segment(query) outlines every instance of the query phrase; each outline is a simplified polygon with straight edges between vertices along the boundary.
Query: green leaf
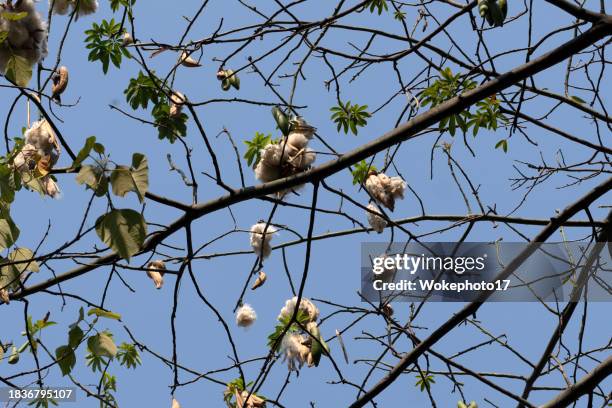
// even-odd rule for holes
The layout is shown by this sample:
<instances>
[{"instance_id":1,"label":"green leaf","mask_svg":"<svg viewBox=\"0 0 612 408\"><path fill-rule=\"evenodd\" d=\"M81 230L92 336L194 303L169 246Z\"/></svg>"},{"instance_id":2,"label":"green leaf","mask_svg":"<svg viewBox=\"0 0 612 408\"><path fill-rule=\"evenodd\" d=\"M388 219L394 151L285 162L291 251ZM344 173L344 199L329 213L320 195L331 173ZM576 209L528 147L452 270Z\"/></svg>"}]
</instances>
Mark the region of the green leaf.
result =
<instances>
[{"instance_id":1,"label":"green leaf","mask_svg":"<svg viewBox=\"0 0 612 408\"><path fill-rule=\"evenodd\" d=\"M137 366L142 364L141 358L134 344L122 343L119 347L117 357L121 365L129 369L131 368L135 369Z\"/></svg>"},{"instance_id":2,"label":"green leaf","mask_svg":"<svg viewBox=\"0 0 612 408\"><path fill-rule=\"evenodd\" d=\"M58 364L61 370L63 376L69 375L76 364L76 356L73 349L69 345L65 345L57 348L55 353Z\"/></svg>"},{"instance_id":3,"label":"green leaf","mask_svg":"<svg viewBox=\"0 0 612 408\"><path fill-rule=\"evenodd\" d=\"M110 311L106 311L102 309L98 308L93 308L89 310L87 314L88 316L95 315L99 317L102 317L115 320L119 320L121 319L121 315Z\"/></svg>"},{"instance_id":4,"label":"green leaf","mask_svg":"<svg viewBox=\"0 0 612 408\"><path fill-rule=\"evenodd\" d=\"M0 251L5 249L9 247L15 243L19 236L20 232L18 227L14 223L10 215L8 208L4 205L0 205Z\"/></svg>"},{"instance_id":5,"label":"green leaf","mask_svg":"<svg viewBox=\"0 0 612 408\"><path fill-rule=\"evenodd\" d=\"M80 150L72 165L72 168L76 168L80 166L84 160L88 157L92 149L96 143L96 138L95 136L91 136L86 139L86 141L84 147Z\"/></svg>"},{"instance_id":6,"label":"green leaf","mask_svg":"<svg viewBox=\"0 0 612 408\"><path fill-rule=\"evenodd\" d=\"M76 349L80 344L84 337L84 333L82 329L77 325L74 325L69 331L69 345L72 349Z\"/></svg>"},{"instance_id":7,"label":"green leaf","mask_svg":"<svg viewBox=\"0 0 612 408\"><path fill-rule=\"evenodd\" d=\"M356 185L364 183L366 179L369 172L377 170L376 166L368 164L365 160L363 160L356 164L351 172L353 176L353 185Z\"/></svg>"},{"instance_id":8,"label":"green leaf","mask_svg":"<svg viewBox=\"0 0 612 408\"><path fill-rule=\"evenodd\" d=\"M501 147L506 154L508 150L508 143L506 139L501 139L500 142L499 140L495 146L495 149L497 149Z\"/></svg>"},{"instance_id":9,"label":"green leaf","mask_svg":"<svg viewBox=\"0 0 612 408\"><path fill-rule=\"evenodd\" d=\"M17 12L3 11L5 12L0 12L0 18L2 18L8 21L18 21L23 19L28 16L28 12L25 11L21 12Z\"/></svg>"},{"instance_id":10,"label":"green leaf","mask_svg":"<svg viewBox=\"0 0 612 408\"><path fill-rule=\"evenodd\" d=\"M0 45L5 41L8 36L8 31L0 31Z\"/></svg>"},{"instance_id":11,"label":"green leaf","mask_svg":"<svg viewBox=\"0 0 612 408\"><path fill-rule=\"evenodd\" d=\"M12 54L9 58L6 64L6 69L5 74L6 78L21 87L27 87L32 77L32 67L28 61L24 57L17 55Z\"/></svg>"},{"instance_id":12,"label":"green leaf","mask_svg":"<svg viewBox=\"0 0 612 408\"><path fill-rule=\"evenodd\" d=\"M96 196L100 197L105 195L108 190L108 180L105 175L103 169L99 166L83 165L77 175L76 180L78 184L84 184L86 185L95 192Z\"/></svg>"},{"instance_id":13,"label":"green leaf","mask_svg":"<svg viewBox=\"0 0 612 408\"><path fill-rule=\"evenodd\" d=\"M12 345L11 352L11 353L8 359L8 364L14 365L18 363L20 358L20 355L18 350L17 347L13 346Z\"/></svg>"},{"instance_id":14,"label":"green leaf","mask_svg":"<svg viewBox=\"0 0 612 408\"><path fill-rule=\"evenodd\" d=\"M138 195L140 202L144 201L145 195L148 189L149 182L148 173L148 162L146 156L139 153L135 153L132 158L132 167L122 166L117 166L115 170L111 173L110 179L112 187L113 193L118 196L122 197L129 192L132 191Z\"/></svg>"},{"instance_id":15,"label":"green leaf","mask_svg":"<svg viewBox=\"0 0 612 408\"><path fill-rule=\"evenodd\" d=\"M117 353L117 347L112 338L108 334L104 333L99 333L95 335L88 338L88 347L92 353L96 356L101 357L105 357L114 358Z\"/></svg>"},{"instance_id":16,"label":"green leaf","mask_svg":"<svg viewBox=\"0 0 612 408\"><path fill-rule=\"evenodd\" d=\"M272 108L272 114L277 124L278 129L281 131L284 136L288 135L290 131L290 122L288 117L286 113L281 110L277 105Z\"/></svg>"},{"instance_id":17,"label":"green leaf","mask_svg":"<svg viewBox=\"0 0 612 408\"><path fill-rule=\"evenodd\" d=\"M131 209L116 209L98 218L95 225L96 231L101 240L123 258L129 260L131 256L139 252L145 239L147 230L145 220L141 214Z\"/></svg>"}]
</instances>

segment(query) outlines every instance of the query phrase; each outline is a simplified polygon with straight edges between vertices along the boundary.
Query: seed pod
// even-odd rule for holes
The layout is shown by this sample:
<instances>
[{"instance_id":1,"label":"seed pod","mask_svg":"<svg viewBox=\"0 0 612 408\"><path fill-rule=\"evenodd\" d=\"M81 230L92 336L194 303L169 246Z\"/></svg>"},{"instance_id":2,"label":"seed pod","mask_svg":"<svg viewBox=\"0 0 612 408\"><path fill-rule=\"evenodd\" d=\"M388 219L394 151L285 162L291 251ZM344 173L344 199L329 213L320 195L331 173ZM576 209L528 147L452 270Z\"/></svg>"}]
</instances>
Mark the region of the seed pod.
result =
<instances>
[{"instance_id":1,"label":"seed pod","mask_svg":"<svg viewBox=\"0 0 612 408\"><path fill-rule=\"evenodd\" d=\"M476 402L475 401L471 401L467 408L478 408L478 406Z\"/></svg>"},{"instance_id":2,"label":"seed pod","mask_svg":"<svg viewBox=\"0 0 612 408\"><path fill-rule=\"evenodd\" d=\"M163 278L164 272L163 272L166 268L164 262L160 260L156 260L149 263L147 267L148 268L147 273L148 277L153 280L156 289L161 289L163 285Z\"/></svg>"},{"instance_id":3,"label":"seed pod","mask_svg":"<svg viewBox=\"0 0 612 408\"><path fill-rule=\"evenodd\" d=\"M186 98L181 92L175 91L171 94L170 98L171 104L169 113L171 117L175 117L179 116L182 111L182 108L186 101Z\"/></svg>"},{"instance_id":4,"label":"seed pod","mask_svg":"<svg viewBox=\"0 0 612 408\"><path fill-rule=\"evenodd\" d=\"M52 99L59 103L62 101L60 96L66 89L68 85L69 73L67 67L61 66L54 74L52 78L53 83L52 88Z\"/></svg>"},{"instance_id":5,"label":"seed pod","mask_svg":"<svg viewBox=\"0 0 612 408\"><path fill-rule=\"evenodd\" d=\"M241 89L240 88L240 80L237 74L235 74L233 70L226 70L227 79L229 80L230 85L234 87L237 90Z\"/></svg>"},{"instance_id":6,"label":"seed pod","mask_svg":"<svg viewBox=\"0 0 612 408\"><path fill-rule=\"evenodd\" d=\"M254 290L262 286L265 282L267 278L267 276L264 271L259 271L259 273L258 277L253 285L252 284L251 290Z\"/></svg>"},{"instance_id":7,"label":"seed pod","mask_svg":"<svg viewBox=\"0 0 612 408\"><path fill-rule=\"evenodd\" d=\"M181 408L180 403L175 399L172 400L172 404L171 408Z\"/></svg>"},{"instance_id":8,"label":"seed pod","mask_svg":"<svg viewBox=\"0 0 612 408\"><path fill-rule=\"evenodd\" d=\"M389 303L385 304L384 304L381 309L383 313L387 318L391 318L393 316L394 312L393 308L392 307Z\"/></svg>"},{"instance_id":9,"label":"seed pod","mask_svg":"<svg viewBox=\"0 0 612 408\"><path fill-rule=\"evenodd\" d=\"M191 57L190 54L185 51L183 51L179 59L181 65L191 68L199 67L202 65L201 64Z\"/></svg>"},{"instance_id":10,"label":"seed pod","mask_svg":"<svg viewBox=\"0 0 612 408\"><path fill-rule=\"evenodd\" d=\"M0 288L0 303L4 303L8 304L10 303L10 299L8 290L6 288L2 288L1 290Z\"/></svg>"},{"instance_id":11,"label":"seed pod","mask_svg":"<svg viewBox=\"0 0 612 408\"><path fill-rule=\"evenodd\" d=\"M129 45L134 43L134 40L132 36L129 32L125 31L122 37L122 45L125 46Z\"/></svg>"},{"instance_id":12,"label":"seed pod","mask_svg":"<svg viewBox=\"0 0 612 408\"><path fill-rule=\"evenodd\" d=\"M221 85L223 91L228 91L231 87L231 80L226 78L227 79L223 79Z\"/></svg>"},{"instance_id":13,"label":"seed pod","mask_svg":"<svg viewBox=\"0 0 612 408\"><path fill-rule=\"evenodd\" d=\"M13 365L18 363L20 358L20 355L16 347L14 346L12 346L11 351L11 353L8 359L8 364L9 364Z\"/></svg>"},{"instance_id":14,"label":"seed pod","mask_svg":"<svg viewBox=\"0 0 612 408\"><path fill-rule=\"evenodd\" d=\"M217 79L220 81L221 81L227 78L227 74L225 70L219 70L216 75Z\"/></svg>"}]
</instances>

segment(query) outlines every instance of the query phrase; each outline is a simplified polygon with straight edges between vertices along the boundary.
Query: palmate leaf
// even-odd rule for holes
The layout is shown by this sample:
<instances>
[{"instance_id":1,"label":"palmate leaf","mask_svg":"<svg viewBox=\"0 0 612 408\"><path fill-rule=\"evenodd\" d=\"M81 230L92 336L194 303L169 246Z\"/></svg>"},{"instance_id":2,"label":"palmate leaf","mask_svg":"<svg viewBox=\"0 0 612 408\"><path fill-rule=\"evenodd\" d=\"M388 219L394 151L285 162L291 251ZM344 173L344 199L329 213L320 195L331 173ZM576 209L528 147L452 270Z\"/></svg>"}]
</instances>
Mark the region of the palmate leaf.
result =
<instances>
[{"instance_id":1,"label":"palmate leaf","mask_svg":"<svg viewBox=\"0 0 612 408\"><path fill-rule=\"evenodd\" d=\"M145 239L147 230L145 220L141 214L131 209L115 209L97 219L95 226L97 234L102 241L109 247L115 251L120 257L128 260L140 250Z\"/></svg>"},{"instance_id":2,"label":"palmate leaf","mask_svg":"<svg viewBox=\"0 0 612 408\"><path fill-rule=\"evenodd\" d=\"M135 153L132 158L132 166L117 166L111 174L110 179L113 193L118 196L122 197L131 191L135 192L138 196L140 202L143 202L149 185L148 164L147 158L143 154Z\"/></svg>"}]
</instances>

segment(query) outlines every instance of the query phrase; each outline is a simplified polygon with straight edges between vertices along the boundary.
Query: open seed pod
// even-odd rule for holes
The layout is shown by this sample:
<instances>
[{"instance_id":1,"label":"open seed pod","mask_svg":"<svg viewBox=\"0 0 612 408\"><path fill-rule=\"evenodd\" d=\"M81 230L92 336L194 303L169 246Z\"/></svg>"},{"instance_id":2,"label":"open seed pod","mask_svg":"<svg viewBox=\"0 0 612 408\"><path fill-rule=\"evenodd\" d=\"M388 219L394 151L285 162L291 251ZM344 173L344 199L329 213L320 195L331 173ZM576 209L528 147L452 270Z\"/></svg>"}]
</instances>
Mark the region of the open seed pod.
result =
<instances>
[{"instance_id":1,"label":"open seed pod","mask_svg":"<svg viewBox=\"0 0 612 408\"><path fill-rule=\"evenodd\" d=\"M267 276L265 272L263 271L259 271L258 277L253 285L252 284L251 290L254 290L262 286L265 282L267 278Z\"/></svg>"},{"instance_id":2,"label":"open seed pod","mask_svg":"<svg viewBox=\"0 0 612 408\"><path fill-rule=\"evenodd\" d=\"M175 399L173 399L172 402L171 408L181 408L181 406L179 402Z\"/></svg>"},{"instance_id":3,"label":"open seed pod","mask_svg":"<svg viewBox=\"0 0 612 408\"><path fill-rule=\"evenodd\" d=\"M249 391L245 390L241 392L237 390L235 391L236 403L236 408L263 408L265 405L265 400L256 395L251 392L249 396Z\"/></svg>"},{"instance_id":4,"label":"open seed pod","mask_svg":"<svg viewBox=\"0 0 612 408\"><path fill-rule=\"evenodd\" d=\"M150 262L147 267L148 268L147 272L147 276L152 280L156 288L157 289L161 289L163 285L164 280L163 279L164 271L166 267L164 262L160 260L156 260Z\"/></svg>"},{"instance_id":5,"label":"open seed pod","mask_svg":"<svg viewBox=\"0 0 612 408\"><path fill-rule=\"evenodd\" d=\"M129 32L125 31L122 37L122 45L125 46L129 45L134 43L134 40L132 36Z\"/></svg>"},{"instance_id":6,"label":"open seed pod","mask_svg":"<svg viewBox=\"0 0 612 408\"><path fill-rule=\"evenodd\" d=\"M61 95L66 89L68 85L69 77L69 72L66 66L61 66L54 74L52 78L53 83L52 88L52 99L59 103L61 102Z\"/></svg>"},{"instance_id":7,"label":"open seed pod","mask_svg":"<svg viewBox=\"0 0 612 408\"><path fill-rule=\"evenodd\" d=\"M188 52L184 51L183 51L180 56L179 60L180 64L186 67L193 68L202 66L201 65L201 64L197 62L194 58L192 58Z\"/></svg>"},{"instance_id":8,"label":"open seed pod","mask_svg":"<svg viewBox=\"0 0 612 408\"><path fill-rule=\"evenodd\" d=\"M170 112L169 112L171 117L176 117L180 115L183 107L186 101L186 98L181 92L175 91L170 96L171 105L170 108Z\"/></svg>"}]
</instances>

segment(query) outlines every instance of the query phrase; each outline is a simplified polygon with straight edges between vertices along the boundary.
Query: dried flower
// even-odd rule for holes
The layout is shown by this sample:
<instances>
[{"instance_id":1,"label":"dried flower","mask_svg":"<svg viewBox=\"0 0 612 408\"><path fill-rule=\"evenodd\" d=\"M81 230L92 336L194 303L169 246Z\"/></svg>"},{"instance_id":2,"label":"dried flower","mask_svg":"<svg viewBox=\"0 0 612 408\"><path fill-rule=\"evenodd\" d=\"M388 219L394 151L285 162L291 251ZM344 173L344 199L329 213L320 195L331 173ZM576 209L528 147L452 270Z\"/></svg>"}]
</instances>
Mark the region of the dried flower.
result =
<instances>
[{"instance_id":1,"label":"dried flower","mask_svg":"<svg viewBox=\"0 0 612 408\"><path fill-rule=\"evenodd\" d=\"M238 326L243 327L248 327L252 325L255 321L257 317L255 310L248 304L244 304L236 311L236 322Z\"/></svg>"},{"instance_id":2,"label":"dried flower","mask_svg":"<svg viewBox=\"0 0 612 408\"><path fill-rule=\"evenodd\" d=\"M270 242L274 233L278 232L276 228L263 222L259 222L251 227L250 234L250 243L253 250L255 254L263 258L267 258L271 252L271 247Z\"/></svg>"}]
</instances>

